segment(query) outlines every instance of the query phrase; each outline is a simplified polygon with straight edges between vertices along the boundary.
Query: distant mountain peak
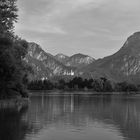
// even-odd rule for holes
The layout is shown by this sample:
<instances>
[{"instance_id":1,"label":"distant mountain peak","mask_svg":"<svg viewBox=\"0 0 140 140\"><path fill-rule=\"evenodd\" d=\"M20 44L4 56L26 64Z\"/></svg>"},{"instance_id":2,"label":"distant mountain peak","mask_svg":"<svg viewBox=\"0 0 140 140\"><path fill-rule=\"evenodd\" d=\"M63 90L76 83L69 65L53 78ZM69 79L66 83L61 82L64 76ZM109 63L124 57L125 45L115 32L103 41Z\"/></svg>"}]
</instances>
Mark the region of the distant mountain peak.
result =
<instances>
[{"instance_id":1,"label":"distant mountain peak","mask_svg":"<svg viewBox=\"0 0 140 140\"><path fill-rule=\"evenodd\" d=\"M79 53L75 54L70 57L67 56L61 53L60 53L55 56L56 60L60 61L62 63L66 66L69 66L79 68L83 67L89 64L90 64L95 61L95 59L87 55Z\"/></svg>"},{"instance_id":2,"label":"distant mountain peak","mask_svg":"<svg viewBox=\"0 0 140 140\"><path fill-rule=\"evenodd\" d=\"M140 82L140 45L140 32L137 32L135 33L129 37L123 46L119 51L112 55L96 61L86 67L85 68L85 72L89 72L93 74L94 77L96 72L99 76L102 75L107 74L110 79L118 80L119 81L123 81L128 80L132 82L136 82L138 81ZM97 72L101 71L100 72L100 73Z\"/></svg>"},{"instance_id":3,"label":"distant mountain peak","mask_svg":"<svg viewBox=\"0 0 140 140\"><path fill-rule=\"evenodd\" d=\"M85 59L93 61L96 60L90 56L84 54L78 53L79 54L75 54L70 57L71 59L75 58L79 59L82 58L80 59Z\"/></svg>"},{"instance_id":4,"label":"distant mountain peak","mask_svg":"<svg viewBox=\"0 0 140 140\"><path fill-rule=\"evenodd\" d=\"M48 53L45 52L41 47L41 46L35 43L31 42L32 43L28 43L28 54L26 56L25 61L28 62L29 65L31 65L33 69L35 74L33 75L34 79L47 79L53 76L57 76L70 75L72 76L75 75L76 71L76 69L72 67L69 67L65 65L59 61L52 55Z\"/></svg>"},{"instance_id":5,"label":"distant mountain peak","mask_svg":"<svg viewBox=\"0 0 140 140\"><path fill-rule=\"evenodd\" d=\"M138 36L136 35L140 36L140 31L136 32L132 35L135 35Z\"/></svg>"},{"instance_id":6,"label":"distant mountain peak","mask_svg":"<svg viewBox=\"0 0 140 140\"><path fill-rule=\"evenodd\" d=\"M133 33L130 37L129 36L127 40L130 41L136 40L140 40L140 32L137 32Z\"/></svg>"},{"instance_id":7,"label":"distant mountain peak","mask_svg":"<svg viewBox=\"0 0 140 140\"><path fill-rule=\"evenodd\" d=\"M93 63L95 60L95 59L87 55L85 55L83 54L80 53L72 55L66 63L65 65L70 66L72 66L78 68L84 67L89 64Z\"/></svg>"},{"instance_id":8,"label":"distant mountain peak","mask_svg":"<svg viewBox=\"0 0 140 140\"><path fill-rule=\"evenodd\" d=\"M72 54L71 58L74 57L87 57L89 56L81 53L78 53L73 55Z\"/></svg>"},{"instance_id":9,"label":"distant mountain peak","mask_svg":"<svg viewBox=\"0 0 140 140\"><path fill-rule=\"evenodd\" d=\"M69 58L67 55L60 53L54 56L56 60L64 64L64 66L66 62Z\"/></svg>"},{"instance_id":10,"label":"distant mountain peak","mask_svg":"<svg viewBox=\"0 0 140 140\"><path fill-rule=\"evenodd\" d=\"M129 49L131 52L132 50L135 51L136 53L140 53L139 50L140 52L140 32L136 32L129 37L127 39L123 46L120 50Z\"/></svg>"},{"instance_id":11,"label":"distant mountain peak","mask_svg":"<svg viewBox=\"0 0 140 140\"><path fill-rule=\"evenodd\" d=\"M34 42L29 42L29 47L32 48L36 48L34 49L38 48L42 49L41 46Z\"/></svg>"},{"instance_id":12,"label":"distant mountain peak","mask_svg":"<svg viewBox=\"0 0 140 140\"><path fill-rule=\"evenodd\" d=\"M64 59L62 58L68 58L68 56L62 53L57 53L59 54L55 55L55 57L60 58Z\"/></svg>"}]
</instances>

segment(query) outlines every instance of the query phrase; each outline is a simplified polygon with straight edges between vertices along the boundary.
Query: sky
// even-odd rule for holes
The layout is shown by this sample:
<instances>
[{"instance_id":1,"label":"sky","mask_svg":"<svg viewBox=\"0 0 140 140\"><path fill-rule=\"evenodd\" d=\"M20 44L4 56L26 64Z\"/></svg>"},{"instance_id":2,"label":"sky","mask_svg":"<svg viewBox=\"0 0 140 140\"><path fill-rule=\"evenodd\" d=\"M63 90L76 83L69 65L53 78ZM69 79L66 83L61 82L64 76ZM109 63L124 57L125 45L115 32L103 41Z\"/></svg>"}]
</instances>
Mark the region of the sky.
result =
<instances>
[{"instance_id":1,"label":"sky","mask_svg":"<svg viewBox=\"0 0 140 140\"><path fill-rule=\"evenodd\" d=\"M89 55L97 59L113 54L121 48L128 37L135 32L140 31L140 0L18 0L17 4L19 9L19 18L18 23L15 24L15 33L24 39L30 42L34 42L39 44L45 51L54 55L58 53L63 53L69 56L77 53L81 53Z\"/></svg>"}]
</instances>

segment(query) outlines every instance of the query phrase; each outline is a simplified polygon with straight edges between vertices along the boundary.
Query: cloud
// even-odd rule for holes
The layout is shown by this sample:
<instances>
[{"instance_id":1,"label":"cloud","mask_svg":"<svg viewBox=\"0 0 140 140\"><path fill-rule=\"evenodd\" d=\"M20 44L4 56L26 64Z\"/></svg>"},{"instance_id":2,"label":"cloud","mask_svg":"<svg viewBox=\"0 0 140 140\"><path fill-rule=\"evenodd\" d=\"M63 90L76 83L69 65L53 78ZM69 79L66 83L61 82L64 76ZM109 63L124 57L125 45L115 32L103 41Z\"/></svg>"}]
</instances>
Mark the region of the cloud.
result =
<instances>
[{"instance_id":1,"label":"cloud","mask_svg":"<svg viewBox=\"0 0 140 140\"><path fill-rule=\"evenodd\" d=\"M105 50L100 53L93 52L93 55L96 55L96 57L102 57L106 55L110 54L114 52L113 50L119 49L127 37L134 32L140 30L140 15L139 17L140 9L140 0L18 0L19 14L19 21L16 25L16 33L19 34L28 40L40 40L41 45L45 47L45 43L49 45L50 52L55 52L61 51L65 53L74 53L74 51L84 52L87 54L90 49L91 51L88 53L92 54L92 50L99 51L100 50ZM75 48L76 49L70 49Z\"/></svg>"},{"instance_id":2,"label":"cloud","mask_svg":"<svg viewBox=\"0 0 140 140\"><path fill-rule=\"evenodd\" d=\"M97 0L99 1L95 0L52 0L52 3L50 5L51 8L49 12L48 13L48 20L50 20L56 18L62 18L66 16L70 15L76 12L78 12L84 9L85 10L93 8L96 8L108 1L110 0Z\"/></svg>"},{"instance_id":3,"label":"cloud","mask_svg":"<svg viewBox=\"0 0 140 140\"><path fill-rule=\"evenodd\" d=\"M23 17L24 16L27 18L29 17L32 18L32 17L29 16L34 16L39 18L41 16L46 17L47 22L48 21L52 19L59 18L61 18L69 15L83 9L97 8L98 7L109 0L76 0L38 0L27 0L23 1L19 1L18 5L20 6L20 14L21 12ZM23 15L24 13L25 15Z\"/></svg>"}]
</instances>

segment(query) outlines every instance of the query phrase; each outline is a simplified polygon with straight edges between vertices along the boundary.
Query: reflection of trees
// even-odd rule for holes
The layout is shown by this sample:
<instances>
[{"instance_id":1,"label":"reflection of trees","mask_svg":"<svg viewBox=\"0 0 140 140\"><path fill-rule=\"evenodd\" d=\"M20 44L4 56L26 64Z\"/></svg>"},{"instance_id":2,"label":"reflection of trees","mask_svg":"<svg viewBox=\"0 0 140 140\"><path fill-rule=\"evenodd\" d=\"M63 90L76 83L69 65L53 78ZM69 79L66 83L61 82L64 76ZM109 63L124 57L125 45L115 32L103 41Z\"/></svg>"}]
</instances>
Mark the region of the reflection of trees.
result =
<instances>
[{"instance_id":1,"label":"reflection of trees","mask_svg":"<svg viewBox=\"0 0 140 140\"><path fill-rule=\"evenodd\" d=\"M23 120L22 121L23 114L24 116L27 110L27 108L23 108L19 111L15 109L0 109L0 140L21 140L25 139L25 138L27 131L28 133L32 131L33 127L34 126L27 124L29 123Z\"/></svg>"},{"instance_id":2,"label":"reflection of trees","mask_svg":"<svg viewBox=\"0 0 140 140\"><path fill-rule=\"evenodd\" d=\"M63 96L51 96L33 97L29 109L25 108L21 109L20 111L14 110L9 109L9 110L0 109L0 140L22 140L26 139L27 134L32 135L37 134L40 130L44 128L48 128L52 125L56 127L58 126L69 125L73 127L80 128L85 127L96 122L100 123L104 126L108 125L112 126L118 130L125 137L131 139L131 138L139 140L140 136L140 107L139 109L140 104L139 100L125 97L102 96L84 95L65 95Z\"/></svg>"},{"instance_id":3,"label":"reflection of trees","mask_svg":"<svg viewBox=\"0 0 140 140\"><path fill-rule=\"evenodd\" d=\"M28 113L27 117L27 121L28 119L30 124L36 122L36 127L41 128L45 127L46 128L53 124L56 126L60 124L61 125L68 124L76 127L80 127L84 126L84 127L90 123L93 123L94 121L98 121L104 124L107 124L112 125L122 133L124 137L133 138L140 138L140 110L139 108L140 104L138 100L136 99L126 99L126 97L120 97L122 98L110 96L98 96L78 95L63 95L65 96L60 96L34 97L32 100L31 106Z\"/></svg>"},{"instance_id":4,"label":"reflection of trees","mask_svg":"<svg viewBox=\"0 0 140 140\"><path fill-rule=\"evenodd\" d=\"M130 99L126 100L125 98L121 101L112 102L113 106L114 107L111 107L113 118L112 118L115 122L120 128L120 130L124 136L125 137L139 139L140 137L140 110L139 106L140 106L139 100L135 99ZM113 111L114 110L116 111Z\"/></svg>"}]
</instances>

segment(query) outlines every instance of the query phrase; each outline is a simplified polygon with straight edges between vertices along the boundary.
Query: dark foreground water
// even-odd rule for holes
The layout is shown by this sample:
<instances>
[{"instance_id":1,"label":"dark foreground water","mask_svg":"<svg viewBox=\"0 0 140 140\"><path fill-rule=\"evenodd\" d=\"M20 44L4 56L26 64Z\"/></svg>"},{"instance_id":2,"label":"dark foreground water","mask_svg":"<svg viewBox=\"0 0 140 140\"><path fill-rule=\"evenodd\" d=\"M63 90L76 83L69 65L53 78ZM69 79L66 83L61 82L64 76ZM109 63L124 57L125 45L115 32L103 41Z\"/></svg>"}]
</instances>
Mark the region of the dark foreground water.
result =
<instances>
[{"instance_id":1,"label":"dark foreground water","mask_svg":"<svg viewBox=\"0 0 140 140\"><path fill-rule=\"evenodd\" d=\"M28 108L19 109L7 110L0 109L0 140L140 140L140 97L130 96L110 96L76 95L47 95L43 95L37 96L31 96L31 102Z\"/></svg>"}]
</instances>

